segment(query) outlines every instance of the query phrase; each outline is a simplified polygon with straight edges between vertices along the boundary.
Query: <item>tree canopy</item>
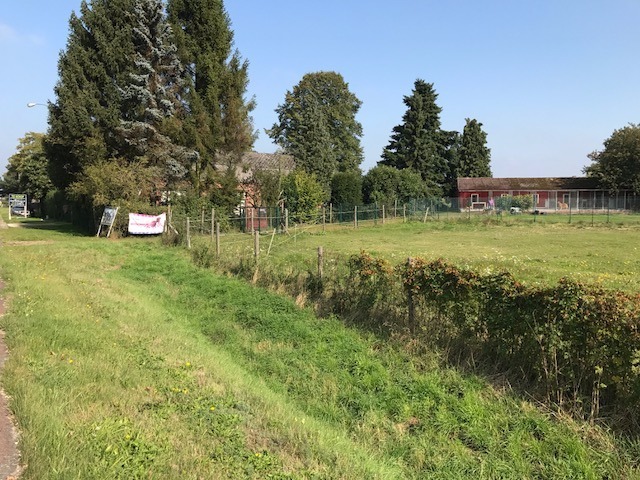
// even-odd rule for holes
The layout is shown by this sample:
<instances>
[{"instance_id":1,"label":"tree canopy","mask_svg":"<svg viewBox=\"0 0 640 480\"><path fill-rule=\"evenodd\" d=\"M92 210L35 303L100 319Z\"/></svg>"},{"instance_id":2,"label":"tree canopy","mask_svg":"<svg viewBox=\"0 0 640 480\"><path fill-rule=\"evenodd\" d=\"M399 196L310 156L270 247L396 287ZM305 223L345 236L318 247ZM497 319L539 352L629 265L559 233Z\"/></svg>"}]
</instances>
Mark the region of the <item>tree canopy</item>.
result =
<instances>
[{"instance_id":1,"label":"tree canopy","mask_svg":"<svg viewBox=\"0 0 640 480\"><path fill-rule=\"evenodd\" d=\"M389 166L399 169L409 168L419 172L431 192L436 195L441 195L447 178L448 166L445 155L446 145L442 136L440 118L441 108L436 104L437 96L432 83L427 83L423 80L419 79L414 82L414 88L411 95L405 96L403 102L408 107L403 117L403 123L394 127L390 142L383 151L380 164Z\"/></svg>"},{"instance_id":2,"label":"tree canopy","mask_svg":"<svg viewBox=\"0 0 640 480\"><path fill-rule=\"evenodd\" d=\"M28 132L24 137L19 140L19 144L17 148L17 152L8 159L8 164L6 173L3 179L3 189L8 193L26 193L29 198L41 200L45 197L48 191L53 188L48 172L48 162L44 150L43 144L45 135L41 133Z\"/></svg>"},{"instance_id":3,"label":"tree canopy","mask_svg":"<svg viewBox=\"0 0 640 480\"><path fill-rule=\"evenodd\" d=\"M95 198L107 198L117 191L128 197L132 175L140 182L139 194L151 201L158 190L180 188L199 196L206 192L212 202L221 187L229 190L223 196L236 195L237 183L230 185L228 177L244 152L250 149L255 138L250 114L254 102L244 100L248 79L248 62L242 60L237 51L233 52L233 33L221 0L83 0L78 14L71 14L68 43L59 60L59 77L55 90L56 100L49 105L49 130L45 147L51 164L51 178L57 187L95 204ZM104 171L121 172L122 186L111 185L93 166L99 166ZM102 186L106 191L89 193ZM225 165L220 171L214 171L218 164Z\"/></svg>"},{"instance_id":4,"label":"tree canopy","mask_svg":"<svg viewBox=\"0 0 640 480\"><path fill-rule=\"evenodd\" d=\"M363 178L363 194L365 203L373 203L384 204L389 206L393 205L397 202L401 204L411 200L425 198L428 192L419 172L408 168L400 170L396 168L380 164L369 170Z\"/></svg>"},{"instance_id":5,"label":"tree canopy","mask_svg":"<svg viewBox=\"0 0 640 480\"><path fill-rule=\"evenodd\" d=\"M584 168L584 172L589 176L598 178L603 187L615 192L625 189L632 189L636 194L640 194L640 125L632 123L622 128L615 130L609 138L604 141L604 149L587 155L593 163Z\"/></svg>"},{"instance_id":6,"label":"tree canopy","mask_svg":"<svg viewBox=\"0 0 640 480\"><path fill-rule=\"evenodd\" d=\"M459 150L459 163L457 173L457 177L492 177L490 166L490 149L486 146L487 140L487 135L482 129L482 124L476 120L467 118L465 126L462 134L461 143Z\"/></svg>"},{"instance_id":7,"label":"tree canopy","mask_svg":"<svg viewBox=\"0 0 640 480\"><path fill-rule=\"evenodd\" d=\"M334 173L339 172L359 171L359 166L363 159L363 154L360 139L362 135L362 125L355 119L362 102L350 91L342 76L335 72L307 73L294 88L286 93L284 103L277 107L278 121L266 132L285 152L293 156L298 167L309 173L313 173L323 185L328 186Z\"/></svg>"},{"instance_id":8,"label":"tree canopy","mask_svg":"<svg viewBox=\"0 0 640 480\"><path fill-rule=\"evenodd\" d=\"M404 103L407 107L402 123L394 127L389 143L382 152L382 160L377 164L393 167L401 170L410 169L420 173L430 196L455 195L457 187L457 178L461 176L492 176L489 166L490 158L490 151L486 146L486 134L482 129L482 124L476 120L466 119L466 124L462 132L442 130L440 119L441 108L436 103L438 96L432 84L418 78L414 84L412 94L404 97Z\"/></svg>"},{"instance_id":9,"label":"tree canopy","mask_svg":"<svg viewBox=\"0 0 640 480\"><path fill-rule=\"evenodd\" d=\"M186 143L200 153L193 164L192 179L196 191L200 192L219 183L226 174L222 171L215 172L216 165L234 169L243 153L251 149L256 137L250 112L255 108L255 101L245 99L248 82L248 61L242 59L239 52L233 49L233 33L230 20L221 0L169 0L167 9L169 21L173 25L180 59L188 69L188 78L193 87L188 98L190 115L187 121Z\"/></svg>"}]
</instances>

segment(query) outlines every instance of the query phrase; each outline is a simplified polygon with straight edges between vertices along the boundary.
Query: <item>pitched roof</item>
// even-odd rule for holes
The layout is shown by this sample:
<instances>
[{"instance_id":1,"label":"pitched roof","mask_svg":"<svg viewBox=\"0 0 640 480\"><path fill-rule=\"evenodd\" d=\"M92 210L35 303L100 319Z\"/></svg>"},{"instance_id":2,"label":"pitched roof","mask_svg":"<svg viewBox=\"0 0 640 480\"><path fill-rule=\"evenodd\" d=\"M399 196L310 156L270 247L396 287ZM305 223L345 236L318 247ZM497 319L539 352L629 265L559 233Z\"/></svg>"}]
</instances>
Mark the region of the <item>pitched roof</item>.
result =
<instances>
[{"instance_id":1,"label":"pitched roof","mask_svg":"<svg viewBox=\"0 0 640 480\"><path fill-rule=\"evenodd\" d=\"M295 168L295 163L293 157L289 155L273 153L246 152L248 153L243 154L241 163L246 170L271 170L280 171L283 173L287 173L291 171Z\"/></svg>"},{"instance_id":2,"label":"pitched roof","mask_svg":"<svg viewBox=\"0 0 640 480\"><path fill-rule=\"evenodd\" d=\"M597 179L592 177L567 177L545 178L502 178L480 177L474 178L466 177L462 177L457 179L458 191L478 191L501 190L574 190L597 190L602 189Z\"/></svg>"}]
</instances>

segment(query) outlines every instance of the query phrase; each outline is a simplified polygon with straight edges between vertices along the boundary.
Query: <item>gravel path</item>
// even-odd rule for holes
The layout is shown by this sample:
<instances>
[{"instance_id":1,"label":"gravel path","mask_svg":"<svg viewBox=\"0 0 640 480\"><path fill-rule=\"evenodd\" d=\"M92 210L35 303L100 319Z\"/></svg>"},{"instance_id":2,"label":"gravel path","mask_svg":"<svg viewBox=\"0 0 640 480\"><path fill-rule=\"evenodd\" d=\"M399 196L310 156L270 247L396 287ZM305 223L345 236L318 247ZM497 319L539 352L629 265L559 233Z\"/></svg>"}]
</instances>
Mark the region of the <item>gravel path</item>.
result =
<instances>
[{"instance_id":1,"label":"gravel path","mask_svg":"<svg viewBox=\"0 0 640 480\"><path fill-rule=\"evenodd\" d=\"M7 480L13 480L18 478L20 471L20 458L17 446L17 432L13 423L12 418L7 405L7 398L4 392L0 388L0 479ZM0 375L5 362L8 357L9 353L4 340L4 332L0 330ZM4 314L4 302L0 297L0 315ZM0 291L5 286L0 280Z\"/></svg>"}]
</instances>

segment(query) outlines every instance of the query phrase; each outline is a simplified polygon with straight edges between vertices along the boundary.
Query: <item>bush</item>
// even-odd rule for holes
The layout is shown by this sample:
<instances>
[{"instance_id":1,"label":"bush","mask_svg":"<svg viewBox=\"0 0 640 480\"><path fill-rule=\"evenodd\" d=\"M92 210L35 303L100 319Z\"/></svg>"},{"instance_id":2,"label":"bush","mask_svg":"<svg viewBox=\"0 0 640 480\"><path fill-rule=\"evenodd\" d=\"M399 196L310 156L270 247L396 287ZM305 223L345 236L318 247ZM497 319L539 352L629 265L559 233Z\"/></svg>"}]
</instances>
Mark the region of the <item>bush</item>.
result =
<instances>
[{"instance_id":1,"label":"bush","mask_svg":"<svg viewBox=\"0 0 640 480\"><path fill-rule=\"evenodd\" d=\"M533 197L530 195L519 195L515 196L510 196L498 197L495 202L496 208L499 210L508 210L512 207L517 207L524 211L531 210L533 206Z\"/></svg>"}]
</instances>

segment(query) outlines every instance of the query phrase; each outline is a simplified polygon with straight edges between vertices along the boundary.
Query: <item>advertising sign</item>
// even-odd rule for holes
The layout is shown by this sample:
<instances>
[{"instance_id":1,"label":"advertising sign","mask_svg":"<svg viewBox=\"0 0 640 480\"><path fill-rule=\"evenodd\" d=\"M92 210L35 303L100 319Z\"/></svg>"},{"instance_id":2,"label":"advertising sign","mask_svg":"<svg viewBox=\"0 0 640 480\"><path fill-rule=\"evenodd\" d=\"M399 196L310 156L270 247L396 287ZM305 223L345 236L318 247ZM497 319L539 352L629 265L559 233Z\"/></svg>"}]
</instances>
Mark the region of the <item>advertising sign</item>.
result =
<instances>
[{"instance_id":1,"label":"advertising sign","mask_svg":"<svg viewBox=\"0 0 640 480\"><path fill-rule=\"evenodd\" d=\"M164 231L166 220L166 212L156 216L154 215L149 215L130 213L129 216L128 232L132 234L162 234Z\"/></svg>"},{"instance_id":2,"label":"advertising sign","mask_svg":"<svg viewBox=\"0 0 640 480\"><path fill-rule=\"evenodd\" d=\"M106 236L109 237L111 232L112 227L115 220L116 214L117 216L118 207L105 207L100 223L100 225L96 236L100 236L101 229L104 226L108 228Z\"/></svg>"}]
</instances>

